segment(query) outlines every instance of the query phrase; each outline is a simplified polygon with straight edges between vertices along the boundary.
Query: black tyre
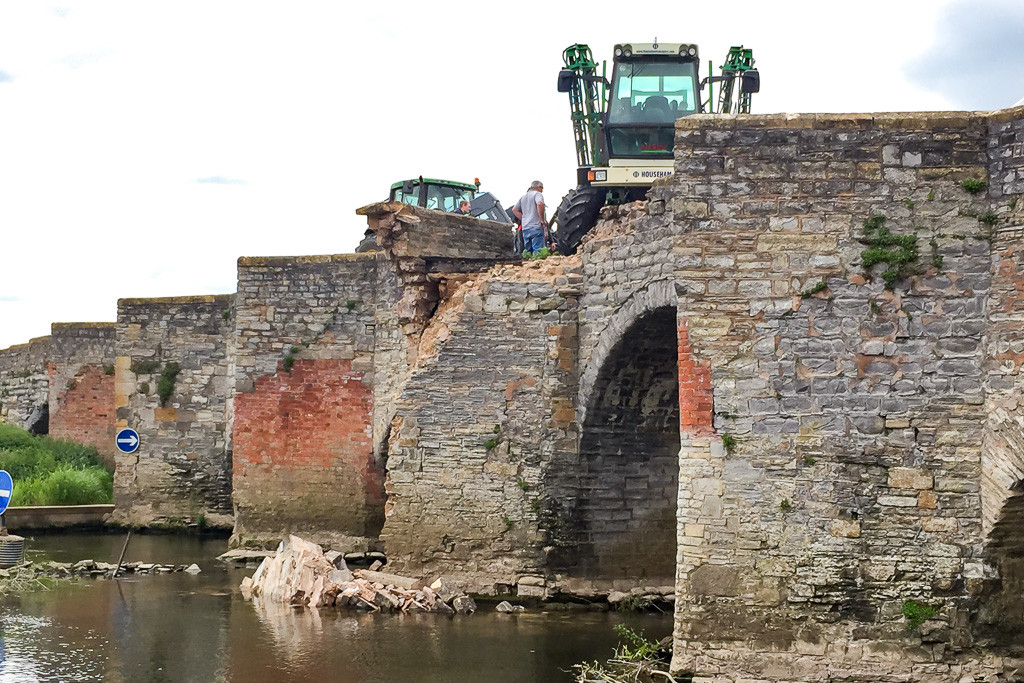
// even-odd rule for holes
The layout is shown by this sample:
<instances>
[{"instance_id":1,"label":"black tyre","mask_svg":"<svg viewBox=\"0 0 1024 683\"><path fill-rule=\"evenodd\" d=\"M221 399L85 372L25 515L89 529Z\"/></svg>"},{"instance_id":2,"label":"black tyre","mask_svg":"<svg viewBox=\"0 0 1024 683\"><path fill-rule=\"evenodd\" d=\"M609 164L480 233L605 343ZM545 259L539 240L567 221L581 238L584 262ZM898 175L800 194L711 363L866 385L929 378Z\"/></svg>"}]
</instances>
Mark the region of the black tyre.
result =
<instances>
[{"instance_id":1,"label":"black tyre","mask_svg":"<svg viewBox=\"0 0 1024 683\"><path fill-rule=\"evenodd\" d=\"M555 234L555 241L560 254L573 254L584 236L596 224L601 207L605 204L606 188L580 187L564 196L551 222L558 224Z\"/></svg>"}]
</instances>

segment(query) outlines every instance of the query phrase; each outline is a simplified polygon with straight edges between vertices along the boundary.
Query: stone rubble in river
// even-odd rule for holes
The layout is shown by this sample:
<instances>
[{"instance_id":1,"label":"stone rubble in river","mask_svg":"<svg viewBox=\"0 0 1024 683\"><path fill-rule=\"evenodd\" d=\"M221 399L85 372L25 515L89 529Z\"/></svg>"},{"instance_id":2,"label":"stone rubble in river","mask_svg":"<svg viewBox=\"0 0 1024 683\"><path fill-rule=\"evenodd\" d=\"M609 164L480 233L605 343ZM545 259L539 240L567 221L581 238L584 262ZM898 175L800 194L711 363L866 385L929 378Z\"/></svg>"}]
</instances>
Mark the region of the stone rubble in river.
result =
<instances>
[{"instance_id":1,"label":"stone rubble in river","mask_svg":"<svg viewBox=\"0 0 1024 683\"><path fill-rule=\"evenodd\" d=\"M7 569L0 569L0 579L8 577L17 572L27 571L38 576L67 577L76 576L86 576L99 577L112 574L117 566L116 564L90 559L85 559L74 563L53 561L35 562L25 562L18 566ZM122 562L118 573L153 574L163 573L184 572L195 574L202 571L196 564L190 566L141 562Z\"/></svg>"},{"instance_id":2,"label":"stone rubble in river","mask_svg":"<svg viewBox=\"0 0 1024 683\"><path fill-rule=\"evenodd\" d=\"M432 612L450 614L470 614L477 609L472 598L453 590L440 578L428 586L419 580L367 569L349 571L341 554L333 551L325 554L320 546L291 535L280 545L276 554L264 559L252 577L246 577L240 586L246 598L262 597L268 600L299 606L318 607L335 606L367 611Z\"/></svg>"}]
</instances>

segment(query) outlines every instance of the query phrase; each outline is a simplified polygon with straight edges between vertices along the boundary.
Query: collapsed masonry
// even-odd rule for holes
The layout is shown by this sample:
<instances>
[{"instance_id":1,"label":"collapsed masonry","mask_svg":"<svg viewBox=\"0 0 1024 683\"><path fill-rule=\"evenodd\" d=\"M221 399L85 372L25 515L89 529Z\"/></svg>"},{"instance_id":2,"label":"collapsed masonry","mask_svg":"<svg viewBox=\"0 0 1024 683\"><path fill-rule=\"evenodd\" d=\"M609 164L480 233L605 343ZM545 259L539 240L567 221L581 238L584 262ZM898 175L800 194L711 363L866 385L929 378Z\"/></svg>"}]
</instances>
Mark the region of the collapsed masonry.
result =
<instances>
[{"instance_id":1,"label":"collapsed masonry","mask_svg":"<svg viewBox=\"0 0 1024 683\"><path fill-rule=\"evenodd\" d=\"M118 516L126 522L233 521L236 543L266 543L292 532L347 551L383 544L395 572L418 576L445 574L475 591L539 596L676 586L675 668L798 679L855 676L950 679L968 648L1014 646L1024 632L1024 418L1020 407L1024 294L1024 108L991 113L690 117L677 122L675 175L655 186L647 202L611 209L575 256L521 265L502 264L511 235L491 223L386 203L362 208L382 250L368 255L239 259L239 288L234 296L120 301L113 363L116 419L141 429L144 446L132 458L118 458ZM0 353L7 420L50 389L37 343ZM155 387L168 363L180 365L173 393L164 403ZM933 616L908 631L905 605Z\"/></svg>"}]
</instances>

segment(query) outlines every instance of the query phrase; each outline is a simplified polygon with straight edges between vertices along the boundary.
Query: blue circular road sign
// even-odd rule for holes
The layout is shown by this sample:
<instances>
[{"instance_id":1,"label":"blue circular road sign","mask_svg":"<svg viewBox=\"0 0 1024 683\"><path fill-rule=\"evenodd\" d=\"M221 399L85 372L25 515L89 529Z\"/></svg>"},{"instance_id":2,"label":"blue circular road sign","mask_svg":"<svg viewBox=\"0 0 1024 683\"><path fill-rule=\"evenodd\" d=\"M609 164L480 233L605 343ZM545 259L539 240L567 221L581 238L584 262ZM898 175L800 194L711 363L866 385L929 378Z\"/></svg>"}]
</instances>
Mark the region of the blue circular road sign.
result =
<instances>
[{"instance_id":1,"label":"blue circular road sign","mask_svg":"<svg viewBox=\"0 0 1024 683\"><path fill-rule=\"evenodd\" d=\"M4 470L0 470L0 514L4 513L9 505L13 492L13 480L10 474Z\"/></svg>"},{"instance_id":2,"label":"blue circular road sign","mask_svg":"<svg viewBox=\"0 0 1024 683\"><path fill-rule=\"evenodd\" d=\"M138 449L140 443L140 439L138 433L134 429L126 428L119 431L115 438L116 446L122 453L132 453Z\"/></svg>"}]
</instances>

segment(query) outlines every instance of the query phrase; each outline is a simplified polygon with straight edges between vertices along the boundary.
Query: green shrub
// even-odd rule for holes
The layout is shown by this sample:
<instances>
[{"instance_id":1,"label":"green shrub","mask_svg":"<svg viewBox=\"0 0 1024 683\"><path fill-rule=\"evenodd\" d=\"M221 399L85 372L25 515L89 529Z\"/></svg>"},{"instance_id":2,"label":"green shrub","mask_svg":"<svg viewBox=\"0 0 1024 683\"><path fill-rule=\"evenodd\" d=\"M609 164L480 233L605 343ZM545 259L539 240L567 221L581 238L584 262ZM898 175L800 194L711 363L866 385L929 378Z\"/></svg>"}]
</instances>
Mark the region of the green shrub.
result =
<instances>
[{"instance_id":1,"label":"green shrub","mask_svg":"<svg viewBox=\"0 0 1024 683\"><path fill-rule=\"evenodd\" d=\"M10 502L10 506L20 506L41 505L40 501L43 499L40 489L40 484L41 480L36 478L22 479L15 477L13 490Z\"/></svg>"},{"instance_id":2,"label":"green shrub","mask_svg":"<svg viewBox=\"0 0 1024 683\"><path fill-rule=\"evenodd\" d=\"M34 436L25 430L8 424L0 423L0 449L10 449L25 446L31 446L34 442Z\"/></svg>"},{"instance_id":3,"label":"green shrub","mask_svg":"<svg viewBox=\"0 0 1024 683\"><path fill-rule=\"evenodd\" d=\"M157 384L157 393L160 399L161 405L165 405L173 393L176 378L180 371L180 367L178 363L172 362L168 362L163 369Z\"/></svg>"},{"instance_id":4,"label":"green shrub","mask_svg":"<svg viewBox=\"0 0 1024 683\"><path fill-rule=\"evenodd\" d=\"M48 505L106 503L112 502L112 475L103 465L98 453L94 447L30 434L26 431L10 425L0 425L0 468L10 473L15 482L11 500L12 505Z\"/></svg>"},{"instance_id":5,"label":"green shrub","mask_svg":"<svg viewBox=\"0 0 1024 683\"><path fill-rule=\"evenodd\" d=\"M104 503L112 501L112 476L105 470L98 468L80 469L60 468L53 471L39 482L39 492L42 496L44 505L80 505Z\"/></svg>"},{"instance_id":6,"label":"green shrub","mask_svg":"<svg viewBox=\"0 0 1024 683\"><path fill-rule=\"evenodd\" d=\"M35 444L16 450L6 450L0 451L0 469L6 470L15 481L34 478L40 474L53 470L57 464L52 454Z\"/></svg>"}]
</instances>

